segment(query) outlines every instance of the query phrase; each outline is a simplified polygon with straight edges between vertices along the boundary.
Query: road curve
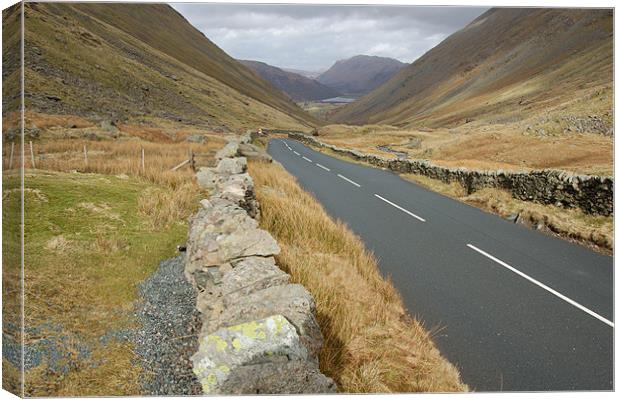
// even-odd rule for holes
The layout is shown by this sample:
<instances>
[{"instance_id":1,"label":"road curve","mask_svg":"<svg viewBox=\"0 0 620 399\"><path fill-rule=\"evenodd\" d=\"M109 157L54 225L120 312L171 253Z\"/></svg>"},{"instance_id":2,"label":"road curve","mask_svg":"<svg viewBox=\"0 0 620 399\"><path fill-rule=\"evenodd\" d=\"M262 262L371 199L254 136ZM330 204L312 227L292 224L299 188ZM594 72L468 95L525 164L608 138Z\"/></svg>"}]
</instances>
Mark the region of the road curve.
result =
<instances>
[{"instance_id":1,"label":"road curve","mask_svg":"<svg viewBox=\"0 0 620 399\"><path fill-rule=\"evenodd\" d=\"M271 139L268 148L269 154L295 176L303 187L314 195L330 215L345 222L377 257L382 275L389 276L400 293L409 312L434 333L434 341L444 355L459 368L464 382L477 391L613 390L613 258L529 229L423 188L388 171L343 161L313 150L292 139Z\"/></svg>"}]
</instances>

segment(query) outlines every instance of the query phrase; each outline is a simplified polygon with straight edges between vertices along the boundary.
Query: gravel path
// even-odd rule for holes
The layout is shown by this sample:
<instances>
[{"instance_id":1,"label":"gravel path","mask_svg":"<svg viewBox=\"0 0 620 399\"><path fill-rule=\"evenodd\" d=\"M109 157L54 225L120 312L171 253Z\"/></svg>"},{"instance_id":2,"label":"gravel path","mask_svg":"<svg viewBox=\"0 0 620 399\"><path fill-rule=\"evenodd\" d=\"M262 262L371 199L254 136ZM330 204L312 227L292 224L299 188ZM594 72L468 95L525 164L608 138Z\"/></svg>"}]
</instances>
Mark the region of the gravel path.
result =
<instances>
[{"instance_id":1,"label":"gravel path","mask_svg":"<svg viewBox=\"0 0 620 399\"><path fill-rule=\"evenodd\" d=\"M194 289L184 277L184 255L161 262L158 270L140 285L140 298L136 315L141 326L134 334L133 340L136 346L136 352L144 361L143 395L201 395L202 390L193 373L190 358L197 350L198 343L197 336L200 330L199 314L195 307L196 297Z\"/></svg>"}]
</instances>

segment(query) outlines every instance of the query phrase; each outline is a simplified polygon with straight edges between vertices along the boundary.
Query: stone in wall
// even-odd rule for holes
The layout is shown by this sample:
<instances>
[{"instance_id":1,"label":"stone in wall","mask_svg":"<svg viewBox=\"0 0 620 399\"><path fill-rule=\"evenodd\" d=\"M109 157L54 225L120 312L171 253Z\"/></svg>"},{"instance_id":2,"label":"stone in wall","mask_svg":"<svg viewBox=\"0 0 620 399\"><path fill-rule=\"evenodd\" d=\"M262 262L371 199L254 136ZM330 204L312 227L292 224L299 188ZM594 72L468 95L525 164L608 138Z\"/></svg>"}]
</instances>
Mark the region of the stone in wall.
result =
<instances>
[{"instance_id":1,"label":"stone in wall","mask_svg":"<svg viewBox=\"0 0 620 399\"><path fill-rule=\"evenodd\" d=\"M203 388L204 394L257 393L286 393L307 393L310 386L311 392L333 392L333 382L319 373L313 363L307 363L309 353L301 342L295 328L285 317L276 314L263 319L230 326L219 329L211 334L202 336L200 340L200 349L192 358L195 373ZM248 378L250 370L254 375L262 375L264 378ZM314 376L314 386L309 385L308 376ZM282 367L289 362L295 367Z\"/></svg>"}]
</instances>

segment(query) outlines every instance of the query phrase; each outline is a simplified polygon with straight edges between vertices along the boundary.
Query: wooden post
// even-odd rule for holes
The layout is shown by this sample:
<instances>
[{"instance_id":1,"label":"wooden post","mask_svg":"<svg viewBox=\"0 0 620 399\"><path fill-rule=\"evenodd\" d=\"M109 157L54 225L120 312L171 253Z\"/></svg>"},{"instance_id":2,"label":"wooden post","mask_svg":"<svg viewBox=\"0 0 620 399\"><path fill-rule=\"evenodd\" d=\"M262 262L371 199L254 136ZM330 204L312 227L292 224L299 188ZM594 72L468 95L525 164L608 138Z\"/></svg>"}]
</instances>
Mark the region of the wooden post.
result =
<instances>
[{"instance_id":1,"label":"wooden post","mask_svg":"<svg viewBox=\"0 0 620 399\"><path fill-rule=\"evenodd\" d=\"M34 154L32 141L29 141L31 156L31 160L32 168L35 169L36 169L35 159Z\"/></svg>"},{"instance_id":2,"label":"wooden post","mask_svg":"<svg viewBox=\"0 0 620 399\"><path fill-rule=\"evenodd\" d=\"M189 148L188 153L188 157L190 168L194 171L196 170L195 165L194 153L193 152L191 148Z\"/></svg>"},{"instance_id":3,"label":"wooden post","mask_svg":"<svg viewBox=\"0 0 620 399\"><path fill-rule=\"evenodd\" d=\"M88 164L88 157L87 148L85 144L83 148L84 154L84 159L85 165L87 168Z\"/></svg>"},{"instance_id":4,"label":"wooden post","mask_svg":"<svg viewBox=\"0 0 620 399\"><path fill-rule=\"evenodd\" d=\"M141 165L142 171L144 174L145 170L145 153L144 148L141 148Z\"/></svg>"},{"instance_id":5,"label":"wooden post","mask_svg":"<svg viewBox=\"0 0 620 399\"><path fill-rule=\"evenodd\" d=\"M14 147L15 143L13 141L11 144L10 156L9 160L9 164L8 169L12 169L13 158L14 154Z\"/></svg>"}]
</instances>

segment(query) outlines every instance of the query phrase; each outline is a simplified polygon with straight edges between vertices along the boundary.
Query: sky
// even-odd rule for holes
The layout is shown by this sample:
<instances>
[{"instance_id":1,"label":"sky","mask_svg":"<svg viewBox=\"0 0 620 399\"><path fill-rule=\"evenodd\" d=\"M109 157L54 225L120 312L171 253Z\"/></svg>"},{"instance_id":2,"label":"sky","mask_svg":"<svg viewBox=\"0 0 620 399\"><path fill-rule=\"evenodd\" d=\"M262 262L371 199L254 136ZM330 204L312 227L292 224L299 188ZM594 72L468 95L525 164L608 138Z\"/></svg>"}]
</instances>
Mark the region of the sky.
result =
<instances>
[{"instance_id":1,"label":"sky","mask_svg":"<svg viewBox=\"0 0 620 399\"><path fill-rule=\"evenodd\" d=\"M488 8L477 7L370 6L233 4L178 4L170 4L212 41L234 58L260 61L282 68L292 68L310 71L326 70L338 60L361 54L391 57L407 63L411 63L451 34L465 26Z\"/></svg>"}]
</instances>

